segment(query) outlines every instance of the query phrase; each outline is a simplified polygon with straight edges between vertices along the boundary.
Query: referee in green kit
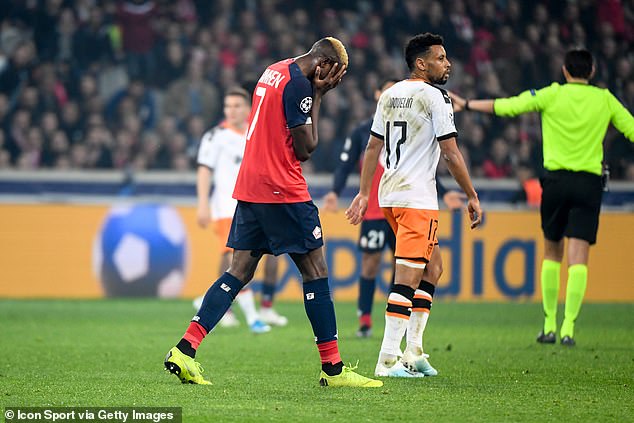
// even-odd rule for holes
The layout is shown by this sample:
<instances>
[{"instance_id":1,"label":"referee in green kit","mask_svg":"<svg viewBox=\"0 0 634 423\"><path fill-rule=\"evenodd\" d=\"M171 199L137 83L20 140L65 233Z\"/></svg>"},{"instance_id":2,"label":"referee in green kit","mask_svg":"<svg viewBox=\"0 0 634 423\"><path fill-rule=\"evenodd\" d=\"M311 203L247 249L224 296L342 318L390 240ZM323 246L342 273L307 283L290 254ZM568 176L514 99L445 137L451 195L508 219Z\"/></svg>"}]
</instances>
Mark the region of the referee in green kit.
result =
<instances>
[{"instance_id":1,"label":"referee in green kit","mask_svg":"<svg viewBox=\"0 0 634 423\"><path fill-rule=\"evenodd\" d=\"M555 343L557 326L556 316L560 282L560 269L564 251L564 237L568 237L568 276L564 318L560 333L561 345L574 346L574 324L580 310L587 284L589 246L595 244L603 189L602 184L603 139L610 123L634 143L634 119L628 110L606 89L602 89L589 85L589 81L594 75L595 69L591 52L581 49L566 52L562 69L566 82L562 85L556 83L539 90L528 90L514 97L491 100L467 100L450 92L456 111L470 110L511 117L528 112L541 112L545 176L542 180L541 224L544 236L545 250L541 273L541 284L545 319L543 329L536 340L541 343Z\"/></svg>"}]
</instances>

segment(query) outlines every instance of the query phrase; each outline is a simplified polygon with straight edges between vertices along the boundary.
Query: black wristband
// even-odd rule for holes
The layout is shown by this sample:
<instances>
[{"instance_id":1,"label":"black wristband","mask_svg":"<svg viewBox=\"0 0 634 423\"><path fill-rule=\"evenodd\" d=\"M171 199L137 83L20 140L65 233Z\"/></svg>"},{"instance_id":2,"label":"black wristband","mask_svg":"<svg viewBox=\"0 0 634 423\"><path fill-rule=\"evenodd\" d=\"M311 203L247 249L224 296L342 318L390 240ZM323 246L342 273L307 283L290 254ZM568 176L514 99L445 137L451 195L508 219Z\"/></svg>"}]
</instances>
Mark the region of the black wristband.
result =
<instances>
[{"instance_id":1,"label":"black wristband","mask_svg":"<svg viewBox=\"0 0 634 423\"><path fill-rule=\"evenodd\" d=\"M464 108L466 111L470 111L471 110L469 106L469 100L468 98L465 102Z\"/></svg>"}]
</instances>

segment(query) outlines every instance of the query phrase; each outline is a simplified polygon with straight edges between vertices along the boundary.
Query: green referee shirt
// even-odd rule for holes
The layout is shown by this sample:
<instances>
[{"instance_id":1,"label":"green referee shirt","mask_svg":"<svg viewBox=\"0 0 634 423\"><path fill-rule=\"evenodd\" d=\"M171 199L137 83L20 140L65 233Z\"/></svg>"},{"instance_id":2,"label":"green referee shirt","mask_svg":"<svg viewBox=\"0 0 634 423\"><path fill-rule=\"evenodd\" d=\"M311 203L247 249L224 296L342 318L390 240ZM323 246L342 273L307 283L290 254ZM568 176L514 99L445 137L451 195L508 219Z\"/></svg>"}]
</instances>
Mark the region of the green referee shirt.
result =
<instances>
[{"instance_id":1,"label":"green referee shirt","mask_svg":"<svg viewBox=\"0 0 634 423\"><path fill-rule=\"evenodd\" d=\"M567 83L563 85L555 83L540 90L528 90L515 97L496 99L494 103L494 114L501 116L514 116L528 112L541 112L544 166L548 170L560 170L583 171L601 175L602 171L603 149L602 143L609 123L613 124L624 136L634 143L634 118L630 113L608 90L581 83Z\"/></svg>"}]
</instances>

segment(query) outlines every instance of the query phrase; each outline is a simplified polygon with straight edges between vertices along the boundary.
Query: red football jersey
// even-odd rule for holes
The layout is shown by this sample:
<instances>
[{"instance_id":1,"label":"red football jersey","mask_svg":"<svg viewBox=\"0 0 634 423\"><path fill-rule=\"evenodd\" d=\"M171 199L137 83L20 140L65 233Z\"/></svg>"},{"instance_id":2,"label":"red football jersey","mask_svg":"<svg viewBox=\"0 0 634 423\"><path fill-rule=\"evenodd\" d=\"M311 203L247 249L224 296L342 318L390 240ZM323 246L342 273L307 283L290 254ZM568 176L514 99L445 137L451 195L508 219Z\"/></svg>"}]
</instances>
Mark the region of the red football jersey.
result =
<instances>
[{"instance_id":1,"label":"red football jersey","mask_svg":"<svg viewBox=\"0 0 634 423\"><path fill-rule=\"evenodd\" d=\"M293 141L289 128L311 123L310 113L312 106L313 90L311 82L302 72L293 59L287 59L270 65L261 76L255 88L246 139L246 147L233 195L235 199L247 202L260 203L297 203L311 200L299 161L296 157L293 147Z\"/></svg>"},{"instance_id":2,"label":"red football jersey","mask_svg":"<svg viewBox=\"0 0 634 423\"><path fill-rule=\"evenodd\" d=\"M381 179L384 172L384 168L380 162L379 162L376 169L372 182L371 188L368 200L368 207L363 219L364 220L373 220L386 219L381 208L378 201L378 191Z\"/></svg>"}]
</instances>

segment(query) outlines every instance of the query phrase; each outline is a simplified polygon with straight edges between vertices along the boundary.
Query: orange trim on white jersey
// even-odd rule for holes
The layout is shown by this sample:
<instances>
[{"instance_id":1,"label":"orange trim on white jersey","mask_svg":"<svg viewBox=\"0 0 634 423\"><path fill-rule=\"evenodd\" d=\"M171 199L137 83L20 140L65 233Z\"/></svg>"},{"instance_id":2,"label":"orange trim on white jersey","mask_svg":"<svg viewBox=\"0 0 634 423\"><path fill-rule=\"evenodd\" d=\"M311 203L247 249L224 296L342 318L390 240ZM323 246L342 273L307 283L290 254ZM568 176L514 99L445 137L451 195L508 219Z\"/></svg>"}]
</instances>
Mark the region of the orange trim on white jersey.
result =
<instances>
[{"instance_id":1,"label":"orange trim on white jersey","mask_svg":"<svg viewBox=\"0 0 634 423\"><path fill-rule=\"evenodd\" d=\"M225 129L229 130L241 136L246 136L248 126L248 122L245 122L244 129L242 130L230 124L225 120L218 125Z\"/></svg>"}]
</instances>

